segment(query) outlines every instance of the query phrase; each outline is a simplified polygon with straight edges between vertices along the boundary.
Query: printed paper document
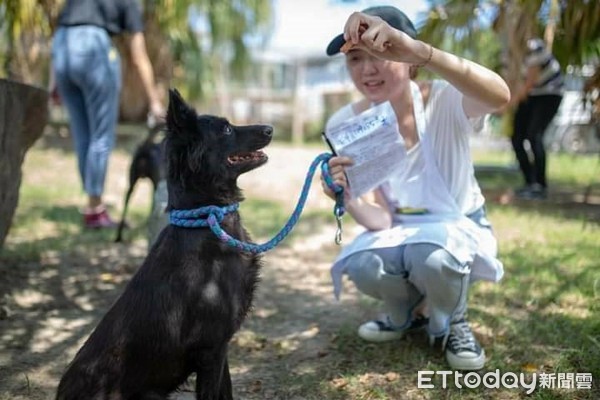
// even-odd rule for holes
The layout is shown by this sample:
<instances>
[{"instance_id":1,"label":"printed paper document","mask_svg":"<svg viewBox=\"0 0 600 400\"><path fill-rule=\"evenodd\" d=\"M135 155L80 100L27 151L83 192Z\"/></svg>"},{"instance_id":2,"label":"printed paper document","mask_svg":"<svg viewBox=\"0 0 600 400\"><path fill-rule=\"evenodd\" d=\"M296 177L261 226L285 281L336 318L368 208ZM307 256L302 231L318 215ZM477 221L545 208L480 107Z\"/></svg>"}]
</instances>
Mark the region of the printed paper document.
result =
<instances>
[{"instance_id":1,"label":"printed paper document","mask_svg":"<svg viewBox=\"0 0 600 400\"><path fill-rule=\"evenodd\" d=\"M347 156L354 160L354 165L346 169L346 173L349 184L351 197L356 198L368 192L387 180L394 170L400 166L406 157L406 151L402 137L399 133L396 117L389 102L385 102L369 109L362 113L334 127L325 133L326 137L334 151L338 156Z\"/></svg>"}]
</instances>

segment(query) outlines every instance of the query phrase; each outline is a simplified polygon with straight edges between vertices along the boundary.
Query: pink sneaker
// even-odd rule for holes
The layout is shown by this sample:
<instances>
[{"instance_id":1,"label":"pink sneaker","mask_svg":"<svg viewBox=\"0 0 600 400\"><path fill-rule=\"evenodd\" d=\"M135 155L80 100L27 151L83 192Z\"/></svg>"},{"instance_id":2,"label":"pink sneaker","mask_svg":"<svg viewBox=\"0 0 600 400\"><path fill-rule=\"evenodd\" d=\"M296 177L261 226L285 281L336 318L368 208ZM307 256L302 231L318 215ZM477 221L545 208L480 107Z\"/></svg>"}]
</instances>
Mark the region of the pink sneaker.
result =
<instances>
[{"instance_id":1,"label":"pink sneaker","mask_svg":"<svg viewBox=\"0 0 600 400\"><path fill-rule=\"evenodd\" d=\"M103 209L102 211L96 212L87 212L83 214L84 218L84 227L90 229L115 228L118 224L112 220L108 214L107 210Z\"/></svg>"}]
</instances>

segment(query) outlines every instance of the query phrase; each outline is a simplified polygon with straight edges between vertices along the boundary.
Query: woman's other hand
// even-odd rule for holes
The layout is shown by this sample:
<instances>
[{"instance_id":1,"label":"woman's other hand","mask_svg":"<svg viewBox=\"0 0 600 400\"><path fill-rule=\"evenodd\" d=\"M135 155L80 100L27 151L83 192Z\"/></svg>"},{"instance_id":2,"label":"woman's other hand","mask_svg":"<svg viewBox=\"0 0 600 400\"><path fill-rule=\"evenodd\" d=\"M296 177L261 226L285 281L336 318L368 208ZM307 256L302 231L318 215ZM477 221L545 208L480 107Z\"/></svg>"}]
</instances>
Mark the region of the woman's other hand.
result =
<instances>
[{"instance_id":1,"label":"woman's other hand","mask_svg":"<svg viewBox=\"0 0 600 400\"><path fill-rule=\"evenodd\" d=\"M374 16L359 12L354 12L348 19L345 25L344 32L344 39L354 45L351 49L359 49L367 52L379 58L388 60L413 64L421 64L426 58L429 50L427 45L422 42L415 40L405 33L392 27L388 23L378 16Z\"/></svg>"}]
</instances>

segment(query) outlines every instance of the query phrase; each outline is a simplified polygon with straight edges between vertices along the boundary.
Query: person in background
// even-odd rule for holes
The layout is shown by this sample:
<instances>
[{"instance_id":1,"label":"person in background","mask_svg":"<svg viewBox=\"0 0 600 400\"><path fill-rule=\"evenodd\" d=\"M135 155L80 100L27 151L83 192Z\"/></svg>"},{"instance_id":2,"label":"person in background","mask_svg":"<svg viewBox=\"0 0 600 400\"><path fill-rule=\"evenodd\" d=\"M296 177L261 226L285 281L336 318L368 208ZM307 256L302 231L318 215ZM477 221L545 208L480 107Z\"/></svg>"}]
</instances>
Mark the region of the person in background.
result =
<instances>
[{"instance_id":1,"label":"person in background","mask_svg":"<svg viewBox=\"0 0 600 400\"><path fill-rule=\"evenodd\" d=\"M53 37L52 52L51 94L56 89L67 110L83 188L87 196L87 203L82 215L85 228L112 228L116 225L109 215L102 199L110 153L114 145L121 86L120 57L110 38L116 35L125 35L128 49L149 100L149 114L154 118L163 118L165 111L155 84L153 70L146 49L141 10L136 0L67 0L58 18L58 27Z\"/></svg>"},{"instance_id":2,"label":"person in background","mask_svg":"<svg viewBox=\"0 0 600 400\"><path fill-rule=\"evenodd\" d=\"M513 130L511 141L524 181L524 186L516 190L515 194L519 197L529 199L544 199L547 195L546 154L544 143L544 133L557 112L562 100L563 76L560 65L556 59L548 49L543 40L534 38L527 41L527 50L524 65L526 71L524 83L513 97L511 103L517 105L513 123ZM531 154L525 149L524 144L528 140Z\"/></svg>"},{"instance_id":3,"label":"person in background","mask_svg":"<svg viewBox=\"0 0 600 400\"><path fill-rule=\"evenodd\" d=\"M406 157L389 179L365 196L354 198L344 171L355 161L345 156L334 156L328 161L334 182L344 187L345 207L352 218L367 230L342 249L331 270L336 296L340 293L343 274L348 275L361 293L382 300L386 314L359 326L358 335L365 340L375 342L399 339L409 330L426 327L431 343L440 345L452 369L477 370L485 365L485 354L466 320L468 288L478 278L497 282L503 276L503 266L496 257L497 243L486 215L485 201L475 176L470 154L469 136L473 131L472 126L488 113L504 107L510 99L509 89L501 77L484 67L436 48L416 38L416 31L411 21L396 7L380 6L353 13L347 20L343 33L333 39L327 48L327 55L334 56L348 41L351 46L345 53L346 66L353 82L363 98L338 110L327 121L326 131L374 106L387 102L396 116L400 136L406 149ZM443 78L418 84L410 79L414 67L427 69ZM323 191L331 198L336 198L322 178Z\"/></svg>"}]
</instances>

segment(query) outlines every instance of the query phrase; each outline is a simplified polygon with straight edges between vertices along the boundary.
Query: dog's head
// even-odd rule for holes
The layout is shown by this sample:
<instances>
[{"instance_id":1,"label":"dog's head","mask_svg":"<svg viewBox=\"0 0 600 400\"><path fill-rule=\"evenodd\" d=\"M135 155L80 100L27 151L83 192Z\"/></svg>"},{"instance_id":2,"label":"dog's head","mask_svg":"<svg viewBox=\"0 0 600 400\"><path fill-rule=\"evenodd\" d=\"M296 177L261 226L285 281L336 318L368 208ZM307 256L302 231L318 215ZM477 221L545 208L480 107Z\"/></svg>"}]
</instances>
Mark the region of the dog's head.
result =
<instances>
[{"instance_id":1,"label":"dog's head","mask_svg":"<svg viewBox=\"0 0 600 400\"><path fill-rule=\"evenodd\" d=\"M236 182L239 176L266 163L269 158L260 150L270 143L272 136L272 126L262 125L234 126L227 119L210 115L198 115L182 98L177 90L173 89L169 92L169 105L167 115L166 159L167 163L167 180L169 188L169 207L188 208L207 204L222 205L243 200Z\"/></svg>"}]
</instances>

